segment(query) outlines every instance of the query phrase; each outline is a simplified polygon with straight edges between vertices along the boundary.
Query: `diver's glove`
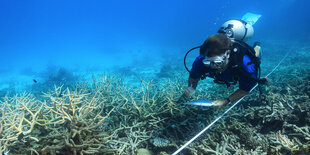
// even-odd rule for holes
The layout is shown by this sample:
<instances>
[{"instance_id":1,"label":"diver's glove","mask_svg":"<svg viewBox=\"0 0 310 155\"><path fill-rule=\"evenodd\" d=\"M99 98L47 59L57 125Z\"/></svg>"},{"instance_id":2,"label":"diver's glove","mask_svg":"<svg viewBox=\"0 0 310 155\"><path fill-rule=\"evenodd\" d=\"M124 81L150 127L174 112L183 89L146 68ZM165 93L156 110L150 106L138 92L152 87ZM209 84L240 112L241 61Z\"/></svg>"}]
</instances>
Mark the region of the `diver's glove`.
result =
<instances>
[{"instance_id":1,"label":"diver's glove","mask_svg":"<svg viewBox=\"0 0 310 155\"><path fill-rule=\"evenodd\" d=\"M267 84L268 83L268 79L266 78L261 78L259 79L258 80L258 84Z\"/></svg>"},{"instance_id":2,"label":"diver's glove","mask_svg":"<svg viewBox=\"0 0 310 155\"><path fill-rule=\"evenodd\" d=\"M213 101L213 105L214 103L213 107L218 108L219 108L229 103L230 101L228 98L226 99L224 99Z\"/></svg>"}]
</instances>

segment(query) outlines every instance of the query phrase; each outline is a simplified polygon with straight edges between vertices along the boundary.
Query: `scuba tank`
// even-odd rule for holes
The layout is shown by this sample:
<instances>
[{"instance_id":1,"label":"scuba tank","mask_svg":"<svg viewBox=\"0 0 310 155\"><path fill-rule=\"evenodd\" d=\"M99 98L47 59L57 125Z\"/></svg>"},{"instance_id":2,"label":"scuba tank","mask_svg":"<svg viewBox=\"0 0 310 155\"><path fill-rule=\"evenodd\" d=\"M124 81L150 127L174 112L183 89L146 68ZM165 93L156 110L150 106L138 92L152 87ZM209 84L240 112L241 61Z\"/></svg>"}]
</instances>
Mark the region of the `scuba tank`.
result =
<instances>
[{"instance_id":1,"label":"scuba tank","mask_svg":"<svg viewBox=\"0 0 310 155\"><path fill-rule=\"evenodd\" d=\"M258 78L256 79L250 76L249 77L249 78L254 79L259 83L263 83L267 80L265 79L260 79L261 72L260 69L260 46L258 42L255 43L253 47L252 47L245 43L247 41L253 36L254 32L253 26L252 25L256 23L256 21L262 16L260 15L250 13L246 13L242 18L242 20L229 20L224 23L220 28L217 33L224 34L233 41L233 45L231 48L231 60L233 65L235 66L236 70L241 68L243 62L242 59L244 55L248 55L251 59L251 63L255 64L255 69L257 69L258 73ZM184 64L185 68L189 73L190 71L186 65L186 59L188 54L194 50L200 48L200 46L197 46L187 51L184 57ZM206 77L204 76L201 78L203 79ZM242 72L241 70L241 74L243 74Z\"/></svg>"}]
</instances>

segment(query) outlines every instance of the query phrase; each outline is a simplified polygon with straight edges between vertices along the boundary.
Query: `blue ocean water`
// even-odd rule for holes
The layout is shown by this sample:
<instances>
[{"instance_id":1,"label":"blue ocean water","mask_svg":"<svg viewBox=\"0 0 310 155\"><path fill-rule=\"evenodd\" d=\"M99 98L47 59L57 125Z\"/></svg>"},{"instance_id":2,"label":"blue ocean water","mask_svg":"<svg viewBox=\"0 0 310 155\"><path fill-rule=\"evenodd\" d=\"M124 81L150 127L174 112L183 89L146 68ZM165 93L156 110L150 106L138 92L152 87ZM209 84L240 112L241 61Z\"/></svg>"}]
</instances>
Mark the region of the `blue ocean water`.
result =
<instances>
[{"instance_id":1,"label":"blue ocean water","mask_svg":"<svg viewBox=\"0 0 310 155\"><path fill-rule=\"evenodd\" d=\"M0 154L19 154L28 152L40 154L69 154L115 152L112 154L138 154L141 150L146 154L171 154L204 129L213 126L179 154L309 154L310 109L308 105L310 97L310 31L310 22L309 0L220 0L216 1L206 0L158 0L154 1L140 0L116 0L112 1L102 0L55 0L51 1L41 0L0 0ZM262 42L262 76L272 72L269 83L261 87L261 92L253 91L233 109L236 104L228 104L218 109L213 109L213 101L225 101L235 87L227 88L223 85L215 85L210 78L200 82L195 95L192 89L192 98L186 98L184 91L187 86L188 74L183 65L184 54L191 48L201 45L208 36L215 34L224 22L231 19L239 19L248 12L262 15L254 26L255 33L252 39L247 42L251 45L256 41ZM197 50L189 54L186 64L190 67L198 54ZM55 92L45 93L55 88ZM277 66L278 62L283 60L282 64ZM206 107L200 107L202 102Z\"/></svg>"},{"instance_id":2,"label":"blue ocean water","mask_svg":"<svg viewBox=\"0 0 310 155\"><path fill-rule=\"evenodd\" d=\"M152 1L135 0L131 1L120 0L112 1L101 1L97 0L87 1L76 0L60 1L44 1L36 0L28 1L0 0L0 7L0 89L6 89L14 87L18 90L33 84L33 78L40 83L48 78L48 73L62 69L71 73L79 73L88 74L109 71L113 72L117 68L147 67L151 68L161 62L166 62L173 59L169 65L182 67L184 53L189 49L200 44L210 35L216 33L221 24L230 19L240 19L247 11L263 15L254 26L255 34L250 42L263 41L295 42L309 43L310 13L308 9L309 2L305 0L282 0L268 1L228 0L216 1L196 0L192 1L178 0L166 1L162 0ZM270 55L274 51L268 51Z\"/></svg>"}]
</instances>

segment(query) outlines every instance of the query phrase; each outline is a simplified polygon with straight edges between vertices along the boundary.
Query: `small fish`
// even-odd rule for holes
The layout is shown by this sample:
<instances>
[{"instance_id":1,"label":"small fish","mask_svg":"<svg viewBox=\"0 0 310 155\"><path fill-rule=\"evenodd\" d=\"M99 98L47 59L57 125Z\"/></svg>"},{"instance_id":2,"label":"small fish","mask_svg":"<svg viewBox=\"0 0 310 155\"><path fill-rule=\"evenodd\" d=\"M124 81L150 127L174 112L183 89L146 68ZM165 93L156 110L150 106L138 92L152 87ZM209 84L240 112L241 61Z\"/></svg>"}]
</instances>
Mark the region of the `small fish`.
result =
<instances>
[{"instance_id":1,"label":"small fish","mask_svg":"<svg viewBox=\"0 0 310 155\"><path fill-rule=\"evenodd\" d=\"M33 82L36 83L37 83L37 80L33 79Z\"/></svg>"},{"instance_id":2,"label":"small fish","mask_svg":"<svg viewBox=\"0 0 310 155\"><path fill-rule=\"evenodd\" d=\"M200 106L209 107L214 105L213 101L205 100L195 100L197 101L193 101L184 103L183 104L191 105Z\"/></svg>"}]
</instances>

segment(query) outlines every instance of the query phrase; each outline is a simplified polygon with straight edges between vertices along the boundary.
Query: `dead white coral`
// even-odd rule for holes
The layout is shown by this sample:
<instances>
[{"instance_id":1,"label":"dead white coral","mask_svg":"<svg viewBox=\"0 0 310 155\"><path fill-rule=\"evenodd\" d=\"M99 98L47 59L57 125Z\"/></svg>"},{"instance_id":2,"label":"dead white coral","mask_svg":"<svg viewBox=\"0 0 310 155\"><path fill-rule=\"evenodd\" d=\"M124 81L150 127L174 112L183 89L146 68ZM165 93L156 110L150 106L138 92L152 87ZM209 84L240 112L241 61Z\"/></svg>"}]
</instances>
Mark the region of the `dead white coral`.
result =
<instances>
[{"instance_id":1,"label":"dead white coral","mask_svg":"<svg viewBox=\"0 0 310 155\"><path fill-rule=\"evenodd\" d=\"M167 145L171 142L168 140L163 138L157 137L155 138L154 138L152 142L154 146L159 147L164 147L169 146Z\"/></svg>"},{"instance_id":2,"label":"dead white coral","mask_svg":"<svg viewBox=\"0 0 310 155\"><path fill-rule=\"evenodd\" d=\"M39 141L36 137L32 137L30 133L32 132L39 114L41 112L42 106L35 98L34 96L28 93L22 93L24 94L16 95L13 97L4 97L0 102L0 154L4 154L9 152L9 148L17 144L15 143L26 139L32 140L37 142ZM31 148L26 148L32 152L37 152Z\"/></svg>"},{"instance_id":3,"label":"dead white coral","mask_svg":"<svg viewBox=\"0 0 310 155\"><path fill-rule=\"evenodd\" d=\"M287 136L282 134L280 130L275 134L276 135L272 138L271 139L271 144L274 145L280 145L285 148L290 149L295 148L298 146L296 145L295 145L293 141L288 138Z\"/></svg>"}]
</instances>

